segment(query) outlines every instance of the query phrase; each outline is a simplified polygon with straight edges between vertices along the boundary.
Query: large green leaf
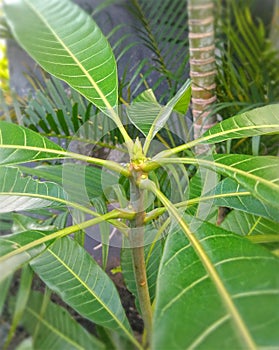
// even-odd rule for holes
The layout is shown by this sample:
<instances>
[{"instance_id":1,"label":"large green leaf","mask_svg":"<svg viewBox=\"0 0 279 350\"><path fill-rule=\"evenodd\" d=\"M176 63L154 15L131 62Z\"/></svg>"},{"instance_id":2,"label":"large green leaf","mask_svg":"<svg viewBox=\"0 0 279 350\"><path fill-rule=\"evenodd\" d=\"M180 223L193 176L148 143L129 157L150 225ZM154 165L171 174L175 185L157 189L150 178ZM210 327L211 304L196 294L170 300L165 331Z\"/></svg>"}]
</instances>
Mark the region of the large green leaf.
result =
<instances>
[{"instance_id":1,"label":"large green leaf","mask_svg":"<svg viewBox=\"0 0 279 350\"><path fill-rule=\"evenodd\" d=\"M26 232L3 236L0 239L0 282L17 269L34 257L40 253L46 248L47 244L45 243L38 244L31 247L29 245L38 240L46 236L50 232L30 231L26 231Z\"/></svg>"},{"instance_id":2,"label":"large green leaf","mask_svg":"<svg viewBox=\"0 0 279 350\"><path fill-rule=\"evenodd\" d=\"M0 165L8 165L40 160L43 160L61 157L62 148L53 142L35 132L23 127L11 123L0 121Z\"/></svg>"},{"instance_id":3,"label":"large green leaf","mask_svg":"<svg viewBox=\"0 0 279 350\"><path fill-rule=\"evenodd\" d=\"M158 275L155 307L152 349L156 350L195 349L230 349L267 348L277 348L279 344L278 324L279 320L279 282L278 278L279 260L266 250L249 242L246 238L240 237L213 225L204 223L199 226L195 233L201 244L202 253L207 255L215 269L224 287L225 296L217 285L217 281L207 271L183 232L179 230L168 236Z\"/></svg>"},{"instance_id":4,"label":"large green leaf","mask_svg":"<svg viewBox=\"0 0 279 350\"><path fill-rule=\"evenodd\" d=\"M108 42L97 25L90 16L69 0L52 0L48 1L40 0L17 0L10 2L6 2L4 9L8 23L14 36L27 52L47 71L66 82L102 110L116 106L117 100L117 72L115 60L112 51Z\"/></svg>"},{"instance_id":5,"label":"large green leaf","mask_svg":"<svg viewBox=\"0 0 279 350\"><path fill-rule=\"evenodd\" d=\"M210 158L168 158L159 160L161 164L168 163L177 163L196 164L217 172L233 179L250 192L254 196L273 207L279 208L279 204L278 200L279 196L279 175L278 171L279 167L279 158L272 156L255 156L232 154L226 154L222 155L214 155L214 161Z\"/></svg>"},{"instance_id":6,"label":"large green leaf","mask_svg":"<svg viewBox=\"0 0 279 350\"><path fill-rule=\"evenodd\" d=\"M48 207L55 203L57 205L59 201L65 202L65 194L62 188L57 184L50 182L40 182L29 176L24 178L23 175L17 168L7 167L0 167L0 176L1 180L0 185L0 213L18 211Z\"/></svg>"},{"instance_id":7,"label":"large green leaf","mask_svg":"<svg viewBox=\"0 0 279 350\"><path fill-rule=\"evenodd\" d=\"M134 339L117 291L113 283L106 274L89 254L75 241L67 237L57 241L38 257L30 262L31 266L49 288L62 297L62 299L84 317L96 323L120 332L138 346L138 342Z\"/></svg>"},{"instance_id":8,"label":"large green leaf","mask_svg":"<svg viewBox=\"0 0 279 350\"><path fill-rule=\"evenodd\" d=\"M32 291L23 318L23 324L31 335L33 335L33 343L34 349L58 349L65 350L76 349L80 350L95 349L97 350L104 349L104 345L93 336L86 331L76 320L74 320L66 310L60 306L50 301L49 300L44 310L43 305L44 297L41 293Z\"/></svg>"}]
</instances>

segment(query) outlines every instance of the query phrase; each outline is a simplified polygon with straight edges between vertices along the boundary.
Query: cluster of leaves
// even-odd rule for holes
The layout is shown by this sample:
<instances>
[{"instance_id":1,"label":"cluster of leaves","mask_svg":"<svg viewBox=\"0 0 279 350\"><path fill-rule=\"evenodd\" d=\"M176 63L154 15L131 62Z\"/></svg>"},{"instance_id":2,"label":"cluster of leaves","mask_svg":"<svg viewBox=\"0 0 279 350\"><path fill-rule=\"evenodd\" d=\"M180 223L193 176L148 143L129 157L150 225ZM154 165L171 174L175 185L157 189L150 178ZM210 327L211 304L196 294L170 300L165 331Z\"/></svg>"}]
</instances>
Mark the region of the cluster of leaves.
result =
<instances>
[{"instance_id":1,"label":"cluster of leaves","mask_svg":"<svg viewBox=\"0 0 279 350\"><path fill-rule=\"evenodd\" d=\"M195 147L202 144L213 145L230 140L279 132L279 105L271 105L235 116L213 127L199 139L182 143L178 146L155 152L151 146L154 138L164 127L169 134L168 123L172 116L179 118L188 109L190 89L187 81L164 106L160 104L150 89L143 92L126 107L126 116L143 137L143 146L139 138L134 142L121 121L122 113L117 106L118 92L116 63L108 42L92 19L68 0L20 0L5 5L6 16L14 36L21 45L45 70L68 83L76 91L99 109L97 125L88 111L90 104L77 95L78 101L68 100L62 90L56 95L61 86L55 79L49 81L48 92L53 94L50 106L42 91L31 97L24 118L26 127L9 122L0 121L0 211L9 213L27 211L43 215L41 219L12 214L14 233L0 237L0 257L1 307L5 302L13 273L22 267L21 282L14 309L11 331L6 342L8 344L15 328L21 321L32 338L30 348L117 349L172 349L199 348L249 349L275 347L279 346L278 321L279 288L278 281L278 197L279 193L278 158L273 156L256 156L233 154L209 154L197 156L194 152ZM127 287L135 295L137 307L145 322L145 331L141 341L133 333L115 286L106 273L82 246L85 229L101 223L104 247L108 242L109 229L111 224L123 234L122 271ZM118 147L127 157L125 163L102 159L69 147L70 143L54 142L58 139L69 140L74 133L80 143L83 138L87 144L99 142L99 136L106 133L106 128L98 135L96 125L104 126L109 119L117 129L124 143ZM97 325L97 336L90 334L61 306L55 305L51 300L51 293L59 294L62 300L82 316ZM34 272L47 286L44 295L30 290ZM217 226L218 208L224 206L232 209L222 223ZM67 222L68 208L83 218L76 223ZM137 210L138 202L148 200L144 214ZM139 253L143 254L143 262L139 269L134 262ZM39 166L28 168L21 164L38 162ZM138 274L146 273L146 282L138 281ZM142 288L149 294L149 300L142 300ZM116 208L110 211L107 204L116 203ZM134 239L141 240L142 246L135 246ZM147 311L151 309L152 328ZM84 109L78 105L85 103ZM22 120L18 109L18 119Z\"/></svg>"}]
</instances>

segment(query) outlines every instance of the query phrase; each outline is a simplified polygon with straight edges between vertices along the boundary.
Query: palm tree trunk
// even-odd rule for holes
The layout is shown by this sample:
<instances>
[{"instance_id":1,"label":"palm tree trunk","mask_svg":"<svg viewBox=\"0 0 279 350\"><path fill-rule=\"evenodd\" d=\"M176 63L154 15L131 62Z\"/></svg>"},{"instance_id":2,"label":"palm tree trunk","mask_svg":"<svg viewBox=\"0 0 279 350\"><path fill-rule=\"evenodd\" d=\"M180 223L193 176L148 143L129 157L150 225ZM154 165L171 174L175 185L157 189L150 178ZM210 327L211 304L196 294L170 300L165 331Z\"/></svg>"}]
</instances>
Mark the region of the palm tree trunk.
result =
<instances>
[{"instance_id":1,"label":"palm tree trunk","mask_svg":"<svg viewBox=\"0 0 279 350\"><path fill-rule=\"evenodd\" d=\"M189 41L190 51L190 76L192 80L192 107L194 131L194 138L198 137L216 122L215 116L210 116L210 106L216 101L215 88L215 77L216 73L215 60L214 16L214 0L188 0Z\"/></svg>"}]
</instances>

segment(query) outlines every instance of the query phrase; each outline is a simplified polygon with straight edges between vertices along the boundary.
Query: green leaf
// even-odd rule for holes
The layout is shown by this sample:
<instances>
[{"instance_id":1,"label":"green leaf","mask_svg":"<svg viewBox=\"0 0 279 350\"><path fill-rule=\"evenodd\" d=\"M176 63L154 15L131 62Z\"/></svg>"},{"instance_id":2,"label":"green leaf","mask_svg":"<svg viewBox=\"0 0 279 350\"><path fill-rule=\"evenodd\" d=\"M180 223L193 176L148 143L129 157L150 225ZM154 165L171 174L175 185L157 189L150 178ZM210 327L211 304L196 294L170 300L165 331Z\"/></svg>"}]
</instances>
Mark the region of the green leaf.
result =
<instances>
[{"instance_id":1,"label":"green leaf","mask_svg":"<svg viewBox=\"0 0 279 350\"><path fill-rule=\"evenodd\" d=\"M63 300L84 317L96 323L104 326L110 329L116 330L125 336L136 345L138 345L131 332L129 324L122 307L118 293L113 283L106 274L89 254L75 241L67 237L57 241L42 254L37 258L32 260L30 264L34 270L50 289L57 293Z\"/></svg>"},{"instance_id":2,"label":"green leaf","mask_svg":"<svg viewBox=\"0 0 279 350\"><path fill-rule=\"evenodd\" d=\"M199 138L169 150L163 151L156 156L156 160L167 157L200 144L213 144L215 143L233 139L244 138L261 135L275 133L279 133L279 104L274 104L259 108L257 108L252 110L235 116L218 123L210 129Z\"/></svg>"},{"instance_id":3,"label":"green leaf","mask_svg":"<svg viewBox=\"0 0 279 350\"><path fill-rule=\"evenodd\" d=\"M279 213L277 209L273 207L266 204L266 203L255 198L235 181L229 178L226 178L217 185L214 190L210 192L205 194L204 197L213 195L213 204L218 206L222 206L236 209L252 214L270 219L279 222Z\"/></svg>"},{"instance_id":4,"label":"green leaf","mask_svg":"<svg viewBox=\"0 0 279 350\"><path fill-rule=\"evenodd\" d=\"M279 178L278 174L279 164L279 158L274 156L254 156L234 154L225 154L221 155L214 155L214 162L211 157L209 159L203 158L168 158L160 159L161 164L177 163L196 164L200 166L214 171L231 178L237 182L246 189L254 196L263 202L275 208L279 208L279 204L278 200L279 196Z\"/></svg>"},{"instance_id":5,"label":"green leaf","mask_svg":"<svg viewBox=\"0 0 279 350\"><path fill-rule=\"evenodd\" d=\"M144 136L147 136L152 124L157 116L162 112L163 108L158 102L152 90L149 89L144 91L133 100L130 106L127 107L127 113L130 120L135 126L137 128L142 132Z\"/></svg>"},{"instance_id":6,"label":"green leaf","mask_svg":"<svg viewBox=\"0 0 279 350\"><path fill-rule=\"evenodd\" d=\"M46 2L42 0L18 0L6 3L4 8L7 20L14 36L21 45L45 70L66 82L102 110L110 109L117 105L117 72L115 60L110 45L93 19L76 5L67 0L54 0Z\"/></svg>"},{"instance_id":7,"label":"green leaf","mask_svg":"<svg viewBox=\"0 0 279 350\"><path fill-rule=\"evenodd\" d=\"M58 349L56 350L72 349L85 350L93 348L97 350L105 348L102 343L92 335L87 332L76 320L74 320L66 310L60 306L50 301L48 303L42 315L43 294L33 291L30 296L25 312L23 320L23 324L31 335L35 336L34 341L34 349Z\"/></svg>"},{"instance_id":8,"label":"green leaf","mask_svg":"<svg viewBox=\"0 0 279 350\"><path fill-rule=\"evenodd\" d=\"M0 165L10 165L39 160L43 160L61 157L58 152L63 151L61 147L45 138L35 132L23 127L11 123L0 121Z\"/></svg>"},{"instance_id":9,"label":"green leaf","mask_svg":"<svg viewBox=\"0 0 279 350\"><path fill-rule=\"evenodd\" d=\"M223 222L219 225L226 230L230 231L243 236L250 235L279 235L278 227L278 223L264 218L247 213L234 210L227 214Z\"/></svg>"},{"instance_id":10,"label":"green leaf","mask_svg":"<svg viewBox=\"0 0 279 350\"><path fill-rule=\"evenodd\" d=\"M5 213L14 211L18 211L49 207L55 203L57 205L59 201L65 202L65 194L62 188L57 184L49 182L40 182L30 177L23 177L23 175L17 168L7 167L0 167L0 176L1 180L0 185L0 213Z\"/></svg>"},{"instance_id":11,"label":"green leaf","mask_svg":"<svg viewBox=\"0 0 279 350\"><path fill-rule=\"evenodd\" d=\"M29 245L36 241L46 236L50 232L28 231L25 232L0 237L0 282L15 271L25 263L29 261L43 251L46 247L45 243L36 245L29 249Z\"/></svg>"},{"instance_id":12,"label":"green leaf","mask_svg":"<svg viewBox=\"0 0 279 350\"><path fill-rule=\"evenodd\" d=\"M233 117L225 120L217 124L207 131L196 143L208 143L210 144L223 141L230 139L235 139L261 135L269 133L279 133L279 104L273 104L240 114Z\"/></svg>"},{"instance_id":13,"label":"green leaf","mask_svg":"<svg viewBox=\"0 0 279 350\"><path fill-rule=\"evenodd\" d=\"M157 101L156 98L151 89L145 91L138 96L127 109L128 116L131 121L148 139L152 140L158 131L162 129L170 116L172 112L175 108L180 109L188 109L187 100L189 104L190 83L189 79L180 89L174 97L164 106L160 105Z\"/></svg>"},{"instance_id":14,"label":"green leaf","mask_svg":"<svg viewBox=\"0 0 279 350\"><path fill-rule=\"evenodd\" d=\"M217 171L234 179L245 188L249 190L251 194L263 201L276 208L279 208L279 204L278 200L279 196L279 175L278 171L279 167L279 158L270 156L259 156L237 155L215 155L215 161L216 171Z\"/></svg>"},{"instance_id":15,"label":"green leaf","mask_svg":"<svg viewBox=\"0 0 279 350\"><path fill-rule=\"evenodd\" d=\"M181 114L185 115L188 110L191 98L191 89L190 80L187 80L177 93L167 104L168 106L172 106L174 111L175 111Z\"/></svg>"},{"instance_id":16,"label":"green leaf","mask_svg":"<svg viewBox=\"0 0 279 350\"><path fill-rule=\"evenodd\" d=\"M0 282L0 291L1 289L0 298L0 317L2 314L3 310L6 300L6 298L10 288L12 280L12 276L10 276Z\"/></svg>"},{"instance_id":17,"label":"green leaf","mask_svg":"<svg viewBox=\"0 0 279 350\"><path fill-rule=\"evenodd\" d=\"M11 325L7 338L5 342L5 348L9 346L10 344L12 339L15 335L16 329L18 325L21 320L30 294L32 282L33 280L33 272L29 265L25 265L22 269L20 279L20 284L19 289L16 296L16 300L15 307L12 313L12 320Z\"/></svg>"},{"instance_id":18,"label":"green leaf","mask_svg":"<svg viewBox=\"0 0 279 350\"><path fill-rule=\"evenodd\" d=\"M210 224L200 223L195 233L201 244L203 254L207 254L227 292L228 299L225 303L225 297L216 286L216 281L209 275L184 233L180 230L173 232L168 236L158 274L154 321L152 349L173 350L201 348L202 349L248 349L247 343L242 341L244 337L257 345L253 347L276 348L279 344L279 336L278 329L279 315L277 311L279 306L279 282L278 278L279 260L266 250L256 245L251 244L247 239L236 235ZM225 306L229 301L238 314L238 323L232 313L232 309Z\"/></svg>"}]
</instances>

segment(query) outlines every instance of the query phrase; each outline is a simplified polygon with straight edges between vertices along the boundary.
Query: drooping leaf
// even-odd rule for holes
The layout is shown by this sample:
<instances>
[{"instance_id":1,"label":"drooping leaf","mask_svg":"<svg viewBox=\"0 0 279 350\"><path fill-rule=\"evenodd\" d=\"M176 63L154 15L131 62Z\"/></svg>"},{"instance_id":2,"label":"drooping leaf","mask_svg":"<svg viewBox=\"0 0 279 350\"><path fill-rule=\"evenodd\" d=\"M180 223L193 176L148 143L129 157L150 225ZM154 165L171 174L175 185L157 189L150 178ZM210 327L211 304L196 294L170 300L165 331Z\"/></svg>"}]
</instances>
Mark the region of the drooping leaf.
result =
<instances>
[{"instance_id":1,"label":"drooping leaf","mask_svg":"<svg viewBox=\"0 0 279 350\"><path fill-rule=\"evenodd\" d=\"M57 184L50 182L40 182L29 176L24 178L23 175L17 168L9 167L0 167L0 212L3 213L41 208L45 207L49 207L54 204L58 205L59 200L65 202L66 196L62 188Z\"/></svg>"},{"instance_id":2,"label":"drooping leaf","mask_svg":"<svg viewBox=\"0 0 279 350\"><path fill-rule=\"evenodd\" d=\"M45 70L66 82L102 110L116 106L117 100L117 71L114 56L107 40L93 19L76 5L69 0L53 0L46 2L42 0L19 0L11 2L7 2L4 7L7 20L14 36L21 45Z\"/></svg>"},{"instance_id":3,"label":"drooping leaf","mask_svg":"<svg viewBox=\"0 0 279 350\"><path fill-rule=\"evenodd\" d=\"M30 334L34 336L34 349L58 349L56 350L73 349L84 350L92 348L99 350L104 348L103 344L96 338L87 331L75 320L71 316L65 309L51 301L48 302L46 309L42 311L43 295L39 292L33 291L30 296L23 319L23 324Z\"/></svg>"},{"instance_id":4,"label":"drooping leaf","mask_svg":"<svg viewBox=\"0 0 279 350\"><path fill-rule=\"evenodd\" d=\"M61 156L60 152L64 150L53 142L33 131L15 124L0 121L0 165L10 165L33 161L60 158Z\"/></svg>"},{"instance_id":5,"label":"drooping leaf","mask_svg":"<svg viewBox=\"0 0 279 350\"><path fill-rule=\"evenodd\" d=\"M47 235L50 232L29 231L19 233L3 236L0 239L0 282L15 271L25 263L29 261L35 256L42 252L46 247L46 243L38 244L34 246L29 248L29 245Z\"/></svg>"},{"instance_id":6,"label":"drooping leaf","mask_svg":"<svg viewBox=\"0 0 279 350\"><path fill-rule=\"evenodd\" d=\"M152 349L192 349L196 348L213 349L246 349L250 347L276 348L279 344L279 336L278 329L279 315L277 311L279 306L279 282L278 278L279 260L265 249L252 244L245 238L236 235L210 224L204 223L199 225L195 233L201 244L203 254L207 254L217 273L226 291L226 296L217 288L216 281L209 275L183 232L179 230L170 234L167 239L158 275L155 307Z\"/></svg>"},{"instance_id":7,"label":"drooping leaf","mask_svg":"<svg viewBox=\"0 0 279 350\"><path fill-rule=\"evenodd\" d=\"M31 266L48 287L62 297L64 301L84 317L98 324L111 329L116 330L125 336L136 345L139 345L131 333L131 330L120 301L117 291L112 282L106 274L89 254L75 241L67 237L57 241L36 259L34 259L30 262ZM52 271L55 270L55 275Z\"/></svg>"}]
</instances>

